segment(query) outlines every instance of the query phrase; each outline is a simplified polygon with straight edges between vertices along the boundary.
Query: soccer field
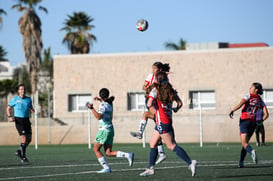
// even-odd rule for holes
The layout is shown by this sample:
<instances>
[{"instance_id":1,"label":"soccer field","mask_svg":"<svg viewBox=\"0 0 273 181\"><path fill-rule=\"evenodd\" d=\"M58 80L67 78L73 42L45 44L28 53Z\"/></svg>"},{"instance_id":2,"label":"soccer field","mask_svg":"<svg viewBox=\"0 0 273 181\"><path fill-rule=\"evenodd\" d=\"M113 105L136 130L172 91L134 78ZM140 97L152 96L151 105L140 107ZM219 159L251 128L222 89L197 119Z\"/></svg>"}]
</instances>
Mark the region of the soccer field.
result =
<instances>
[{"instance_id":1,"label":"soccer field","mask_svg":"<svg viewBox=\"0 0 273 181\"><path fill-rule=\"evenodd\" d=\"M144 170L148 163L149 147L142 148L142 144L115 144L113 150L132 151L135 153L135 161L133 167L129 167L126 158L106 158L112 169L112 173L108 174L97 174L96 171L102 169L92 151L88 149L87 145L45 145L39 146L38 150L35 150L34 146L30 146L27 151L28 157L30 162L26 164L22 164L19 159L14 154L18 146L0 146L0 180L62 180L67 181L74 180L108 180L122 181L135 180L169 180L173 181L178 180L233 180L254 180L273 181L273 158L272 154L273 150L273 144L269 143L264 147L251 146L256 150L259 161L257 165L253 164L249 155L247 155L245 163L245 168L237 168L241 147L239 143L225 144L205 144L201 149L198 144L180 144L187 152L192 159L198 160L198 166L197 175L193 178L185 163L178 158L172 151L166 149L168 157L165 161L156 167L155 176L141 177L138 174Z\"/></svg>"}]
</instances>

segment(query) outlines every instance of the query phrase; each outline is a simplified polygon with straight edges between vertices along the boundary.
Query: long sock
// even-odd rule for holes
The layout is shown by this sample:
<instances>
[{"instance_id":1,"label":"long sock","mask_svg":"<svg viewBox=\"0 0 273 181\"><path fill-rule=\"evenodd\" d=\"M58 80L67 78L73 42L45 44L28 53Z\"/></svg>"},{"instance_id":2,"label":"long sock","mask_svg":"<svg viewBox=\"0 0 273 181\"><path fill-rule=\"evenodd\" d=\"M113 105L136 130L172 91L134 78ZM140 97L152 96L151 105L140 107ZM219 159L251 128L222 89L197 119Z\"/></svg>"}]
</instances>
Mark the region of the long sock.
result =
<instances>
[{"instance_id":1,"label":"long sock","mask_svg":"<svg viewBox=\"0 0 273 181\"><path fill-rule=\"evenodd\" d=\"M243 162L247 153L247 152L244 148L243 146L241 150L240 161L242 161Z\"/></svg>"},{"instance_id":2,"label":"long sock","mask_svg":"<svg viewBox=\"0 0 273 181\"><path fill-rule=\"evenodd\" d=\"M150 149L149 164L149 168L154 166L155 164L156 159L158 154L158 152L157 148L152 148Z\"/></svg>"},{"instance_id":3,"label":"long sock","mask_svg":"<svg viewBox=\"0 0 273 181\"><path fill-rule=\"evenodd\" d=\"M139 126L139 132L142 134L144 131L147 124L147 121L145 120L141 120Z\"/></svg>"},{"instance_id":4,"label":"long sock","mask_svg":"<svg viewBox=\"0 0 273 181\"><path fill-rule=\"evenodd\" d=\"M99 162L104 169L106 169L110 168L105 158L106 157L102 157L98 159Z\"/></svg>"},{"instance_id":5,"label":"long sock","mask_svg":"<svg viewBox=\"0 0 273 181\"><path fill-rule=\"evenodd\" d=\"M129 156L129 154L125 152L121 151L117 151L117 153L116 157L124 157L128 158Z\"/></svg>"},{"instance_id":6,"label":"long sock","mask_svg":"<svg viewBox=\"0 0 273 181\"><path fill-rule=\"evenodd\" d=\"M192 161L191 159L187 154L183 148L177 145L176 145L173 151L175 152L177 156L184 160L188 165L190 165Z\"/></svg>"},{"instance_id":7,"label":"long sock","mask_svg":"<svg viewBox=\"0 0 273 181\"><path fill-rule=\"evenodd\" d=\"M22 158L23 157L27 156L26 155L26 147L27 147L25 143L21 143L21 148L20 146Z\"/></svg>"},{"instance_id":8,"label":"long sock","mask_svg":"<svg viewBox=\"0 0 273 181\"><path fill-rule=\"evenodd\" d=\"M251 154L252 150L253 150L251 146L249 145L247 145L246 150L247 152Z\"/></svg>"},{"instance_id":9,"label":"long sock","mask_svg":"<svg viewBox=\"0 0 273 181\"><path fill-rule=\"evenodd\" d=\"M165 154L164 148L162 143L157 146L158 150L158 154L161 156L164 156Z\"/></svg>"}]
</instances>

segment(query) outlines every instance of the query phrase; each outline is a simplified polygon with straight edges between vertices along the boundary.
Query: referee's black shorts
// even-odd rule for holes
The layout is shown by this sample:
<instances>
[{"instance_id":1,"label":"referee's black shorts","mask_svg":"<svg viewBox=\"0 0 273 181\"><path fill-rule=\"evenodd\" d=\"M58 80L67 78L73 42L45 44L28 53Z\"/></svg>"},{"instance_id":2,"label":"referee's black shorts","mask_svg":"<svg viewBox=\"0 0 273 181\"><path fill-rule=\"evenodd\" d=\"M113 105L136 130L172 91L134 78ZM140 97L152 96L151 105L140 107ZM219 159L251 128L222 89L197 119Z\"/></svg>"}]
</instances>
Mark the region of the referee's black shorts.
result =
<instances>
[{"instance_id":1,"label":"referee's black shorts","mask_svg":"<svg viewBox=\"0 0 273 181\"><path fill-rule=\"evenodd\" d=\"M18 132L20 136L23 135L27 135L32 134L31 123L29 119L30 118L23 118L15 117L15 125Z\"/></svg>"}]
</instances>

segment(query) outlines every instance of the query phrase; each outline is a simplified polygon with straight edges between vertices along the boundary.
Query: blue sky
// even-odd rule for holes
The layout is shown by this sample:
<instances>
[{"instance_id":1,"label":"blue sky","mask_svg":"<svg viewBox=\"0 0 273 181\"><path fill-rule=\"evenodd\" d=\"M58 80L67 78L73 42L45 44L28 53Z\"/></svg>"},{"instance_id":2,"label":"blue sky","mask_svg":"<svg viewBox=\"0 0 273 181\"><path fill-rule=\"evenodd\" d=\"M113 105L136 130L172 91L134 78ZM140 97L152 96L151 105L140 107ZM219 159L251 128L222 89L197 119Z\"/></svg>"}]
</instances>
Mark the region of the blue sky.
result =
<instances>
[{"instance_id":1,"label":"blue sky","mask_svg":"<svg viewBox=\"0 0 273 181\"><path fill-rule=\"evenodd\" d=\"M273 0L172 0L168 1L158 0L56 0L43 0L40 5L48 8L48 15L36 8L36 11L42 22L42 37L45 49L50 47L52 55L63 54L69 54L67 47L61 43L65 33L60 31L67 16L71 15L75 12L83 11L94 19L93 24L96 27L91 31L97 38L90 53L113 53L132 52L165 51L164 43L169 42L177 43L181 37L189 43L219 42L240 43L263 42L273 46ZM13 66L25 62L22 46L22 37L18 30L18 20L23 14L9 8L17 2L13 0L0 0L0 8L4 9L8 14L2 16L3 22L0 32L0 43L8 53L7 57ZM135 26L137 19L148 19L149 25L149 29L143 33L136 30Z\"/></svg>"}]
</instances>

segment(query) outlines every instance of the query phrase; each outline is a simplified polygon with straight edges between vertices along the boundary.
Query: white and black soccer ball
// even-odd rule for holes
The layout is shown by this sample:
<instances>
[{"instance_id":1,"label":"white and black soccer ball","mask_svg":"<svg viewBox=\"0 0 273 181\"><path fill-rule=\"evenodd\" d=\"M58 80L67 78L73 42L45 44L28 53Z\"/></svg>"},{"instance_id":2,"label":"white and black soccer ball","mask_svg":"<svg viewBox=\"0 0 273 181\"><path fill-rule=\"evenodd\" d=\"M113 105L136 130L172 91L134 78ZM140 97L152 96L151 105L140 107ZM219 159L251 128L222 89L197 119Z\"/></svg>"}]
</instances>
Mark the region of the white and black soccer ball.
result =
<instances>
[{"instance_id":1,"label":"white and black soccer ball","mask_svg":"<svg viewBox=\"0 0 273 181\"><path fill-rule=\"evenodd\" d=\"M139 19L136 24L136 26L137 30L142 31L146 31L148 28L148 21L144 19Z\"/></svg>"}]
</instances>

